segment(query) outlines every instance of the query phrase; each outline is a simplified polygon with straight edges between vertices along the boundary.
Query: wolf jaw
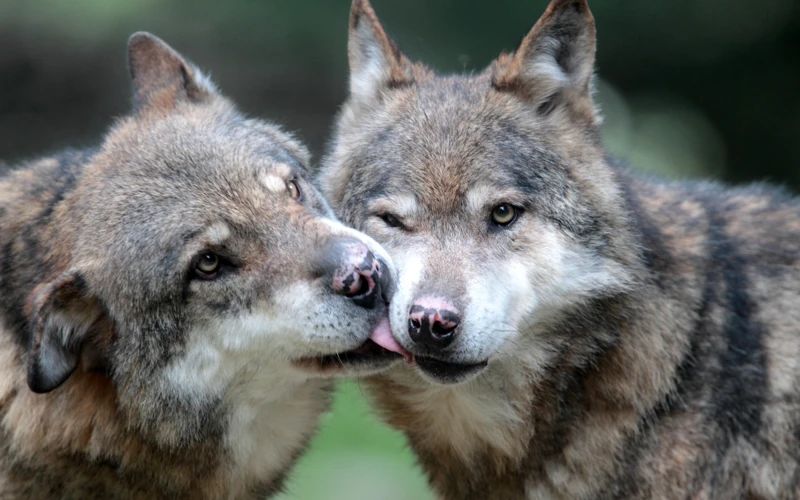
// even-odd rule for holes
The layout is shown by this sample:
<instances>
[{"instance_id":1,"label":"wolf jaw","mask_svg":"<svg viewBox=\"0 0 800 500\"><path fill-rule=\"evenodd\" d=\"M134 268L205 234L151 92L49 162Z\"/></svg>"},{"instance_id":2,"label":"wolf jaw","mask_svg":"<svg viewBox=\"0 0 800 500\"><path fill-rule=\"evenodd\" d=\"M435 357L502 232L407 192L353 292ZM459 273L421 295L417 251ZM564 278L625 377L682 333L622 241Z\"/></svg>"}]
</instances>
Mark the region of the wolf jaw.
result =
<instances>
[{"instance_id":1,"label":"wolf jaw","mask_svg":"<svg viewBox=\"0 0 800 500\"><path fill-rule=\"evenodd\" d=\"M0 177L0 417L0 498L262 498L280 490L285 475L307 445L329 403L333 380L298 362L369 346L369 355L325 369L325 375L374 373L401 358L397 353L372 348L369 337L384 320L394 285L392 260L374 240L339 223L309 180L307 151L272 124L243 116L197 69L157 37L139 32L129 40L129 61L133 84L133 113L117 120L97 149L35 160Z\"/></svg>"},{"instance_id":2,"label":"wolf jaw","mask_svg":"<svg viewBox=\"0 0 800 500\"><path fill-rule=\"evenodd\" d=\"M476 76L441 76L404 56L388 38L367 0L354 0L349 20L350 96L341 111L320 177L326 196L342 220L376 238L394 258L399 280L389 315L395 340L416 358L429 356L452 365L488 362L483 370L451 376L400 365L368 380L376 408L389 423L406 434L435 490L443 498L526 498L795 497L798 493L796 381L800 371L799 312L785 305L800 301L800 202L776 189L757 187L730 189L707 183L668 183L638 177L607 157L600 140L600 118L591 98L596 28L585 0L554 0L514 53L502 55ZM421 300L459 314L457 326L444 337L413 322L412 307ZM492 224L494 209L505 203L518 210L507 225ZM442 316L431 306L428 325Z\"/></svg>"},{"instance_id":3,"label":"wolf jaw","mask_svg":"<svg viewBox=\"0 0 800 500\"><path fill-rule=\"evenodd\" d=\"M369 339L357 348L352 350L310 358L302 358L294 363L313 372L324 374L339 373L343 369L346 374L349 368L355 367L356 371L351 375L364 376L372 372L379 372L401 357L409 364L413 362L413 356L401 346L392 336L388 318L383 316L371 331Z\"/></svg>"}]
</instances>

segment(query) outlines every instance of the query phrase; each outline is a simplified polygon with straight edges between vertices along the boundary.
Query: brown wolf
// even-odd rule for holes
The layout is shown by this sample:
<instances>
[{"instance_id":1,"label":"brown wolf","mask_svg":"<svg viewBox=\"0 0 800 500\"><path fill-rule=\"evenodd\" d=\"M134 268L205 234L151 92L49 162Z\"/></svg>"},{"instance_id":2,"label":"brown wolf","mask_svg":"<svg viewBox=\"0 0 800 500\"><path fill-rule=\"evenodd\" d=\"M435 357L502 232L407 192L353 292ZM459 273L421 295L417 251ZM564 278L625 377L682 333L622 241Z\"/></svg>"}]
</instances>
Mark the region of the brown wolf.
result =
<instances>
[{"instance_id":1,"label":"brown wolf","mask_svg":"<svg viewBox=\"0 0 800 500\"><path fill-rule=\"evenodd\" d=\"M0 498L261 498L280 488L283 476L305 447L329 401L331 381L319 375L376 370L398 357L367 340L373 328L382 323L392 286L390 260L374 241L335 221L326 203L308 182L306 149L273 125L241 115L199 71L156 37L140 33L129 39L129 58L134 90L134 112L118 121L97 150L67 153L34 161L0 178Z\"/></svg>"},{"instance_id":2,"label":"brown wolf","mask_svg":"<svg viewBox=\"0 0 800 500\"><path fill-rule=\"evenodd\" d=\"M399 276L390 312L391 330L400 346L413 353L414 367L399 365L369 380L376 406L388 422L406 434L434 488L442 498L800 498L800 201L777 189L763 186L729 189L713 183L677 183L639 177L609 159L601 143L598 114L591 97L596 28L585 0L554 0L514 53L502 55L479 75L441 76L403 56L383 31L367 0L354 0L349 22L350 96L341 113L321 176L326 195L343 221L371 235L390 252Z\"/></svg>"}]
</instances>

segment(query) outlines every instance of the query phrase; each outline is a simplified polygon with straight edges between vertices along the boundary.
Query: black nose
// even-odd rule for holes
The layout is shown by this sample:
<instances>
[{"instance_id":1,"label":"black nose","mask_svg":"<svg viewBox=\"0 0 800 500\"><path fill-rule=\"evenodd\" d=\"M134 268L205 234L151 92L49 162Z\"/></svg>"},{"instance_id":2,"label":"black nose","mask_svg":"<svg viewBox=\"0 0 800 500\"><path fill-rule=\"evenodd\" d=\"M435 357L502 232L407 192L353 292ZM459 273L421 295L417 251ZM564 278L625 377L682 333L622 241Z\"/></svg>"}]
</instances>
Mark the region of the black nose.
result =
<instances>
[{"instance_id":1,"label":"black nose","mask_svg":"<svg viewBox=\"0 0 800 500\"><path fill-rule=\"evenodd\" d=\"M355 239L338 238L331 241L326 248L324 260L327 276L334 292L352 299L354 303L364 308L371 309L384 302L384 294L389 290L391 277L387 266L378 259L365 244Z\"/></svg>"},{"instance_id":2,"label":"black nose","mask_svg":"<svg viewBox=\"0 0 800 500\"><path fill-rule=\"evenodd\" d=\"M459 311L450 300L441 297L428 296L418 298L412 303L409 313L409 335L414 342L433 349L443 349L450 345L456 337L456 332L461 320Z\"/></svg>"}]
</instances>

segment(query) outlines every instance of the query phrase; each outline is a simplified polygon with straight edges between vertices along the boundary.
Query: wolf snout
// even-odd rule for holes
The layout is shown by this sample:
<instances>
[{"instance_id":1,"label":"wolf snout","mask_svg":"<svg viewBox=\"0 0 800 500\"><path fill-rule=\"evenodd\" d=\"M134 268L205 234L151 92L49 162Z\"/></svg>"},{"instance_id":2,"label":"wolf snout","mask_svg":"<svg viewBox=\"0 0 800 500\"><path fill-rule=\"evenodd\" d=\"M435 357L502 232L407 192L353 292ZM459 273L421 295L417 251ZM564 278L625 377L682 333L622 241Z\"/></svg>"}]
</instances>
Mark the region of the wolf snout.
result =
<instances>
[{"instance_id":1,"label":"wolf snout","mask_svg":"<svg viewBox=\"0 0 800 500\"><path fill-rule=\"evenodd\" d=\"M425 296L416 299L412 304L409 311L409 320L408 327L410 336L413 342L432 349L443 349L450 345L456 337L456 332L461 320L461 315L457 307L449 300L444 298L431 296Z\"/></svg>"},{"instance_id":2,"label":"wolf snout","mask_svg":"<svg viewBox=\"0 0 800 500\"><path fill-rule=\"evenodd\" d=\"M365 244L355 239L336 239L329 244L325 252L326 273L329 279L334 292L352 299L355 304L371 310L385 301L384 296L390 288L390 273L386 265L379 260Z\"/></svg>"}]
</instances>

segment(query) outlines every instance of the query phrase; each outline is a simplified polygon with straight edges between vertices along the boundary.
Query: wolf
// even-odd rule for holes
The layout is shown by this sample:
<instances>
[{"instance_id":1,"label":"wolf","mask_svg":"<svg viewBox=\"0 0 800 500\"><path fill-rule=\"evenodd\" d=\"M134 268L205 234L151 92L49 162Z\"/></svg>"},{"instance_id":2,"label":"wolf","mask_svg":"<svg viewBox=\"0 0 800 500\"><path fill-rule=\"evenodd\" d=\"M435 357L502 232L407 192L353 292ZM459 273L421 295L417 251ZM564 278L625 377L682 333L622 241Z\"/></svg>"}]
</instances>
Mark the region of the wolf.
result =
<instances>
[{"instance_id":1,"label":"wolf","mask_svg":"<svg viewBox=\"0 0 800 500\"><path fill-rule=\"evenodd\" d=\"M385 420L406 435L433 489L442 499L529 498L800 498L800 216L800 201L781 189L762 185L729 188L712 182L679 182L639 176L608 154L601 143L600 114L592 99L595 50L595 24L586 0L554 0L514 52L500 55L485 71L471 75L440 75L404 56L387 35L367 0L354 0L350 16L348 51L350 67L349 97L340 112L319 178L325 195L342 221L374 237L390 253L399 275L389 312L395 352L409 351L414 365L398 364L366 379L375 407Z\"/></svg>"},{"instance_id":2,"label":"wolf","mask_svg":"<svg viewBox=\"0 0 800 500\"><path fill-rule=\"evenodd\" d=\"M389 335L386 305L393 291L391 258L372 239L340 224L310 180L308 152L300 143L271 123L245 117L199 70L153 34L137 33L130 38L128 49L134 96L132 113L116 121L97 149L69 152L24 163L0 179L0 498L262 498L280 489L283 478L307 444L329 403L333 374L372 373L400 358L367 339L373 333Z\"/></svg>"}]
</instances>

